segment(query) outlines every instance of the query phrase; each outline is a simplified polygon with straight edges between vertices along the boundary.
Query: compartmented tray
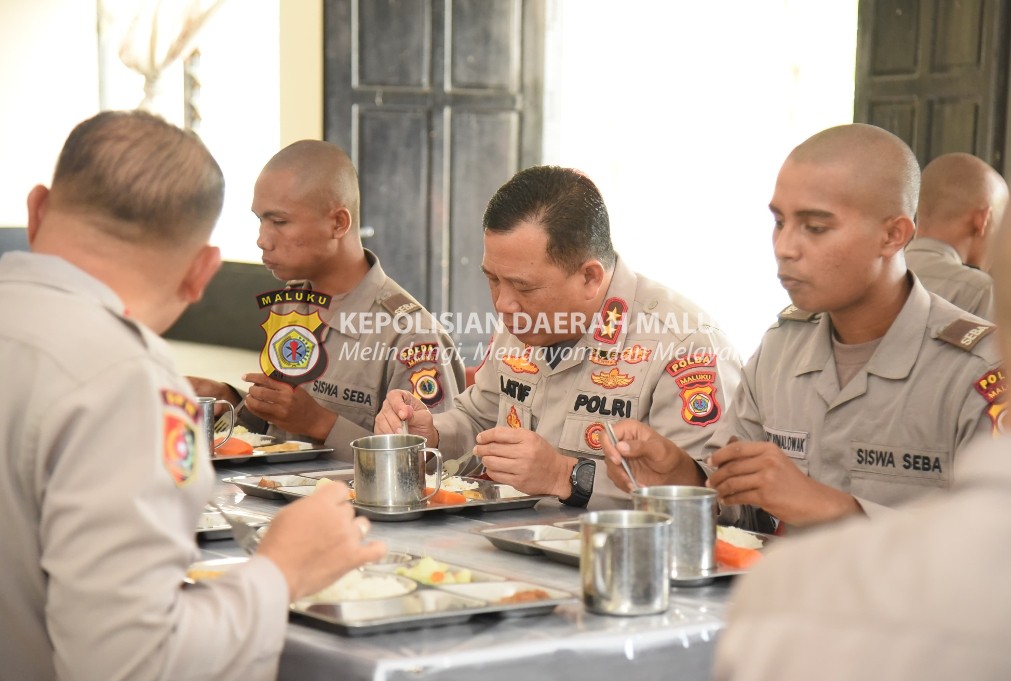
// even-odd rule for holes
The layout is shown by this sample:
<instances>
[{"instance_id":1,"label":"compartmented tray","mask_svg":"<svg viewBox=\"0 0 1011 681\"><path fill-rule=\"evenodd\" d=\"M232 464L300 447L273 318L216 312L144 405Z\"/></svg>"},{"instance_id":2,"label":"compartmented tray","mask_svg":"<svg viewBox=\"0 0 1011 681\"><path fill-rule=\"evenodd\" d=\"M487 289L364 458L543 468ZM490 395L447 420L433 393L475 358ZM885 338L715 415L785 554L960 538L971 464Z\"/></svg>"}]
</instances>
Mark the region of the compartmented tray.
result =
<instances>
[{"instance_id":1,"label":"compartmented tray","mask_svg":"<svg viewBox=\"0 0 1011 681\"><path fill-rule=\"evenodd\" d=\"M579 521L562 521L552 524L536 524L475 528L470 531L485 538L497 548L508 551L528 555L543 555L558 562L579 567L580 559L580 544ZM675 586L701 586L717 580L743 574L747 571L718 564L716 570L708 574L690 578L671 578L671 584ZM748 532L766 541L770 536L759 533Z\"/></svg>"},{"instance_id":2,"label":"compartmented tray","mask_svg":"<svg viewBox=\"0 0 1011 681\"><path fill-rule=\"evenodd\" d=\"M476 487L465 491L473 498L457 503L441 503L430 499L424 507L405 509L388 509L363 505L353 501L358 514L379 521L404 521L417 519L433 513L482 512L507 510L533 507L539 500L550 497L543 495L525 495L510 486L479 478L460 478ZM226 478L224 482L234 484L248 494L264 498L293 500L312 494L321 478L340 481L353 487L353 470L315 472L304 475L237 476Z\"/></svg>"},{"instance_id":3,"label":"compartmented tray","mask_svg":"<svg viewBox=\"0 0 1011 681\"><path fill-rule=\"evenodd\" d=\"M446 576L444 583L434 583L423 578L427 572L411 574L424 559L415 556L410 562L399 564L386 563L365 566L362 571L366 574L393 576L412 582L406 593L397 596L326 602L315 599L304 599L292 604L290 610L292 618L317 627L352 636L465 622L476 616L515 617L547 614L560 604L574 602L578 599L573 593L525 581L509 580L501 576L444 562ZM471 580L463 583L447 583L458 577L465 572Z\"/></svg>"},{"instance_id":4,"label":"compartmented tray","mask_svg":"<svg viewBox=\"0 0 1011 681\"><path fill-rule=\"evenodd\" d=\"M333 452L333 448L315 447L286 451L263 451L254 447L253 453L231 456L222 456L212 455L210 459L212 463L221 465L228 464L235 464L256 463L261 464L268 463L296 462L317 459L321 454ZM284 442L268 446L275 446Z\"/></svg>"},{"instance_id":5,"label":"compartmented tray","mask_svg":"<svg viewBox=\"0 0 1011 681\"><path fill-rule=\"evenodd\" d=\"M231 527L219 511L208 505L198 520L196 531L197 539L206 540L229 539L233 537ZM250 525L254 527L262 527L270 524L271 516L234 506L225 506L226 510L240 516Z\"/></svg>"}]
</instances>

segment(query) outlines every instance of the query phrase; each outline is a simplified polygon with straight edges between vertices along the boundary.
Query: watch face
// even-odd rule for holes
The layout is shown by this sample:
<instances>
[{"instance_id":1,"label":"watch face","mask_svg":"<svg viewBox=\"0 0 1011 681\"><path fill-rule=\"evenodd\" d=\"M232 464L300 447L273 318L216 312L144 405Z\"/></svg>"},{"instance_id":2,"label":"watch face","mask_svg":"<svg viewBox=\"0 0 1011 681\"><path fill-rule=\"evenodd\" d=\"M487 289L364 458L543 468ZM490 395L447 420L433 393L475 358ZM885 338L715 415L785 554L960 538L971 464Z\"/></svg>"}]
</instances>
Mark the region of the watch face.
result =
<instances>
[{"instance_id":1,"label":"watch face","mask_svg":"<svg viewBox=\"0 0 1011 681\"><path fill-rule=\"evenodd\" d=\"M588 493L592 491L595 472L595 464L591 461L577 463L576 467L576 483L579 489Z\"/></svg>"}]
</instances>

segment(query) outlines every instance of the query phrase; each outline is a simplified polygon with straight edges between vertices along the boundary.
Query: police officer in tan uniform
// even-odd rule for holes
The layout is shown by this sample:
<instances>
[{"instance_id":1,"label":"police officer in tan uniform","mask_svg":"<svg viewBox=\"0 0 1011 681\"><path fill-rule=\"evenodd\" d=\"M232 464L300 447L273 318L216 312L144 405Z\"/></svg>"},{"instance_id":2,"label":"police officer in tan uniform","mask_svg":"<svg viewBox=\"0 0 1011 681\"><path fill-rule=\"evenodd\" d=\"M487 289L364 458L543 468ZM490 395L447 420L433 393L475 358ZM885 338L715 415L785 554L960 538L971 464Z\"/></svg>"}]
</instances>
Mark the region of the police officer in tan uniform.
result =
<instances>
[{"instance_id":1,"label":"police officer in tan uniform","mask_svg":"<svg viewBox=\"0 0 1011 681\"><path fill-rule=\"evenodd\" d=\"M262 372L242 377L252 383L239 414L239 422L255 432L265 432L280 440L308 438L335 450L335 457L350 460L349 442L372 433L376 415L389 389L406 389L435 412L445 410L464 385L464 366L451 339L433 316L383 271L375 255L362 247L359 231L359 191L356 171L347 155L333 144L305 139L281 150L265 166L254 187L253 211L261 221L257 243L263 252L263 262L278 279L287 280L290 293L276 296L282 304L271 307L271 314L318 312L326 326L320 338L328 359L323 373L295 388ZM221 383L192 378L197 393L227 399L237 406L243 396L238 390ZM329 298L327 306L283 303L298 292L314 291Z\"/></svg>"},{"instance_id":2,"label":"police officer in tan uniform","mask_svg":"<svg viewBox=\"0 0 1011 681\"><path fill-rule=\"evenodd\" d=\"M483 267L505 328L494 336L474 385L459 398L453 410L433 416L415 400L413 409L392 394L377 420L377 432L395 432L403 416L412 429L449 456L460 457L473 451L491 478L531 494L552 494L573 505L586 504L596 485L596 497L609 495L628 500L603 477L592 474L606 438L603 423L640 418L700 457L714 427L724 418L739 377L740 363L729 341L698 306L673 291L634 273L612 249L606 208L593 182L575 170L537 166L520 172L498 190L486 210Z\"/></svg>"},{"instance_id":3,"label":"police officer in tan uniform","mask_svg":"<svg viewBox=\"0 0 1011 681\"><path fill-rule=\"evenodd\" d=\"M1011 659L1006 646L1011 626L1011 583L1005 575L1011 558L1011 460L1011 442L1005 437L978 441L959 457L952 493L870 523L858 518L842 526L772 546L753 572L739 581L732 595L726 630L719 637L714 678L724 681L798 681L816 678L825 681L854 681L877 678L893 681L946 681L953 678L993 681L1011 679ZM1004 357L1011 356L1011 236L1007 217L995 247L996 313Z\"/></svg>"},{"instance_id":4,"label":"police officer in tan uniform","mask_svg":"<svg viewBox=\"0 0 1011 681\"><path fill-rule=\"evenodd\" d=\"M715 488L730 520L741 510L743 524L762 529L760 508L788 525L808 525L858 513L870 514L951 486L955 457L973 437L993 430L998 359L989 324L928 293L905 267L901 251L912 231L919 170L912 152L898 138L874 126L850 125L825 130L797 147L782 166L770 207L775 218L774 245L781 280L795 304L783 312L747 365L732 411L712 438L707 484ZM635 424L622 424L620 436L640 445L620 447L642 471L640 485L661 481L701 483L699 472L680 478L663 469L668 447ZM628 484L612 447L608 470L620 484Z\"/></svg>"},{"instance_id":5,"label":"police officer in tan uniform","mask_svg":"<svg viewBox=\"0 0 1011 681\"><path fill-rule=\"evenodd\" d=\"M37 185L29 196L28 235L32 253L7 253L0 262L0 364L5 388L0 393L0 515L0 604L0 676L19 680L274 679L284 638L289 600L319 591L348 570L382 555L383 546L360 544L367 524L357 520L339 490L282 510L251 560L212 583L181 589L186 569L199 555L193 530L215 483L191 388L175 369L167 345L156 335L170 326L187 305L197 299L220 263L219 251L206 243L223 201L223 179L219 167L196 138L148 114L105 112L76 127L58 160L51 190Z\"/></svg>"},{"instance_id":6,"label":"police officer in tan uniform","mask_svg":"<svg viewBox=\"0 0 1011 681\"><path fill-rule=\"evenodd\" d=\"M952 153L937 157L923 169L917 214L917 235L906 248L906 263L925 287L961 308L984 319L992 319L992 280L988 272L990 268L989 255L993 236L1001 222L1008 200L1008 187L1001 175L979 158L963 153Z\"/></svg>"}]
</instances>

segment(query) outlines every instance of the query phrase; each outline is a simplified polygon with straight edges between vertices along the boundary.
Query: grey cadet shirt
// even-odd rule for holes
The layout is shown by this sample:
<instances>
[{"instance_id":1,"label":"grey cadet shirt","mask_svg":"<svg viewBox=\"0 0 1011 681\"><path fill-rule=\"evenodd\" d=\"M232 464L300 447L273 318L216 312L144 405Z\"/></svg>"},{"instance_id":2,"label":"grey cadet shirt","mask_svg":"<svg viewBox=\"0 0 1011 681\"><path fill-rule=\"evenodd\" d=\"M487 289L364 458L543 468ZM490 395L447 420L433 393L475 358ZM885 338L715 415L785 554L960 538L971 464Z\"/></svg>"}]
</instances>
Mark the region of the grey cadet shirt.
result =
<instances>
[{"instance_id":1,"label":"grey cadet shirt","mask_svg":"<svg viewBox=\"0 0 1011 681\"><path fill-rule=\"evenodd\" d=\"M216 479L199 429L190 384L178 375L164 340L130 318L119 298L104 284L56 256L8 252L0 263L0 366L5 386L0 392L0 431L3 443L0 471L0 676L19 681L142 681L160 679L263 681L274 679L287 625L288 586L271 560L257 557L215 581L182 589L186 569L198 556L194 527Z\"/></svg>"},{"instance_id":2,"label":"grey cadet shirt","mask_svg":"<svg viewBox=\"0 0 1011 681\"><path fill-rule=\"evenodd\" d=\"M998 373L999 358L990 325L926 291L911 274L913 285L907 301L865 367L842 390L839 386L831 342L831 324L828 315L813 315L789 306L764 336L759 348L745 367L732 412L719 426L710 447L723 447L732 436L748 441L772 441L804 472L814 479L855 496L868 516L951 485L956 456L977 434L989 435L994 427L993 403L998 396L979 387Z\"/></svg>"},{"instance_id":3,"label":"grey cadet shirt","mask_svg":"<svg viewBox=\"0 0 1011 681\"><path fill-rule=\"evenodd\" d=\"M955 249L947 243L935 239L920 237L910 242L905 249L906 264L920 280L924 287L960 308L986 320L993 320L993 283L990 274L964 264Z\"/></svg>"}]
</instances>

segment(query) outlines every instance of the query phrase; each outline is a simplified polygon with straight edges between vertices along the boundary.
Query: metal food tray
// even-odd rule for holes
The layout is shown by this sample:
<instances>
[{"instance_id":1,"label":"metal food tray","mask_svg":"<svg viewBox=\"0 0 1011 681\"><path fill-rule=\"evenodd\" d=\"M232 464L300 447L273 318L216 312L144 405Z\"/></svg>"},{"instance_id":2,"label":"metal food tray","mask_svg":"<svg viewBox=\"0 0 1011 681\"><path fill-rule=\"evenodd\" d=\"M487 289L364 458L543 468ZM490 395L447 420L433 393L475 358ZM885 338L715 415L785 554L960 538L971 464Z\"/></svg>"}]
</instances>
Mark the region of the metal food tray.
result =
<instances>
[{"instance_id":1,"label":"metal food tray","mask_svg":"<svg viewBox=\"0 0 1011 681\"><path fill-rule=\"evenodd\" d=\"M483 479L466 477L462 479L478 485L470 491L481 493L482 499L469 499L464 503L446 504L429 501L425 507L392 510L362 505L353 501L357 514L379 521L406 521L421 518L427 514L444 513L502 511L532 507L542 499L550 497L546 495L523 495L510 486ZM223 480L239 487L248 494L265 498L294 500L312 494L320 477L341 481L353 487L353 471L347 471L313 473L305 475L236 476ZM266 488L258 484L263 478L281 484L277 489Z\"/></svg>"},{"instance_id":2,"label":"metal food tray","mask_svg":"<svg viewBox=\"0 0 1011 681\"><path fill-rule=\"evenodd\" d=\"M199 519L196 530L196 537L201 540L208 540L229 539L233 536L231 527L219 511L211 507L206 507ZM269 524L272 518L268 515L233 506L226 506L225 509L235 514L243 517L248 524L254 527L261 527Z\"/></svg>"},{"instance_id":3,"label":"metal food tray","mask_svg":"<svg viewBox=\"0 0 1011 681\"><path fill-rule=\"evenodd\" d=\"M580 559L580 535L578 529L579 521L564 521L551 524L537 524L502 526L486 528L474 528L470 532L482 536L499 549L526 555L543 555L558 562L579 567ZM745 574L746 570L735 569L718 565L715 571L709 574L690 578L671 578L671 584L675 586L701 586L712 582L717 579ZM760 533L749 532L767 541L771 536Z\"/></svg>"},{"instance_id":4,"label":"metal food tray","mask_svg":"<svg viewBox=\"0 0 1011 681\"><path fill-rule=\"evenodd\" d=\"M305 600L295 602L289 607L292 618L313 626L350 636L461 623L478 616L515 617L548 614L561 604L574 602L578 599L572 593L530 582L513 580L478 570L470 570L472 579L469 583L432 585L416 580L416 588L401 596L327 603ZM548 598L514 603L499 603L499 599L535 588L547 593ZM413 561L402 565L380 564L364 566L364 571L396 574L399 568L410 568L419 561L415 556ZM459 565L440 561L447 565L449 572L470 569Z\"/></svg>"},{"instance_id":5,"label":"metal food tray","mask_svg":"<svg viewBox=\"0 0 1011 681\"><path fill-rule=\"evenodd\" d=\"M234 456L216 456L212 454L210 461L215 464L275 463L308 461L318 458L321 454L333 452L333 448L319 447L279 452L264 452L254 448L253 453Z\"/></svg>"}]
</instances>

